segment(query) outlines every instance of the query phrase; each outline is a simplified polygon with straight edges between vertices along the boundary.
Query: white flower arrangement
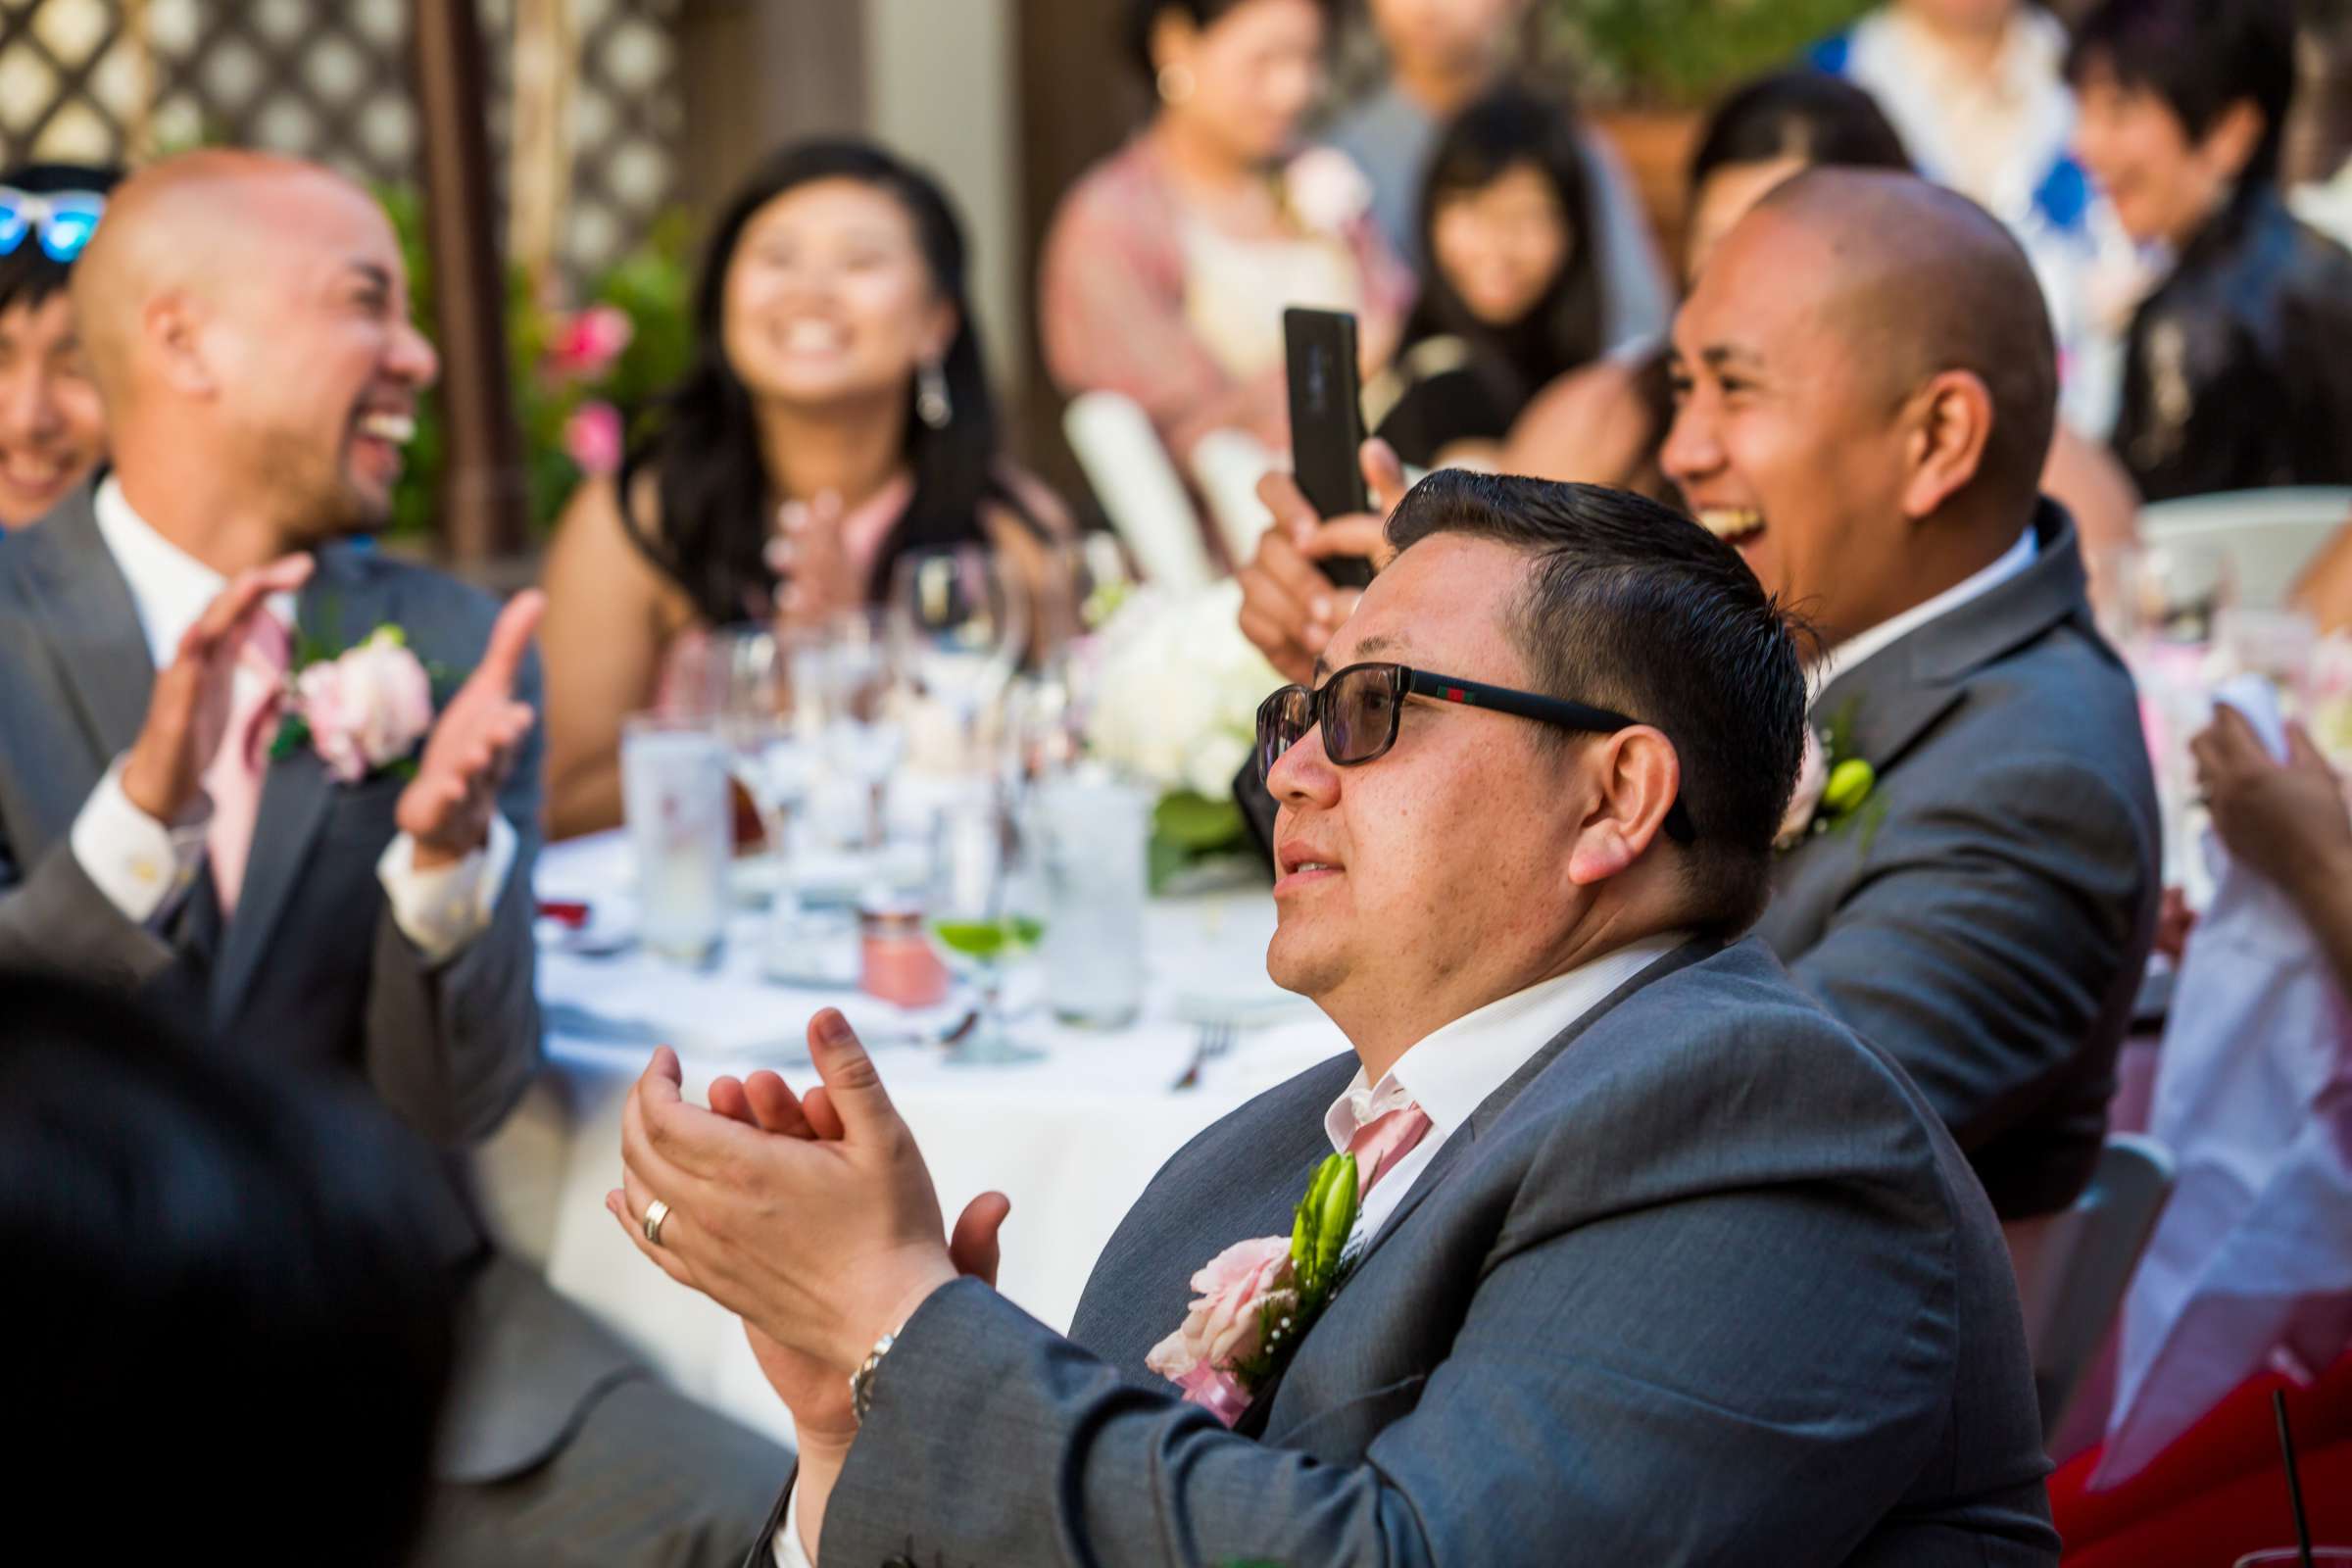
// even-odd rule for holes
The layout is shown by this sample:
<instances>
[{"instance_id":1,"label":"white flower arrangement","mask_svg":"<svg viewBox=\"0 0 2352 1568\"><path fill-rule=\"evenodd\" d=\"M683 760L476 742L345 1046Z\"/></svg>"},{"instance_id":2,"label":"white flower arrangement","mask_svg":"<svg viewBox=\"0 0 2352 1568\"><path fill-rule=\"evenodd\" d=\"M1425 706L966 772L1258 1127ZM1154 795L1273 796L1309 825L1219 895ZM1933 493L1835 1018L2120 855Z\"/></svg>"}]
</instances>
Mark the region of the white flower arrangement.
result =
<instances>
[{"instance_id":1,"label":"white flower arrangement","mask_svg":"<svg viewBox=\"0 0 2352 1568\"><path fill-rule=\"evenodd\" d=\"M1101 631L1088 738L1096 755L1169 794L1190 793L1214 803L1231 803L1233 779L1250 756L1257 708L1283 678L1238 628L1241 587L1230 579L1198 591L1179 594L1148 587L1131 594Z\"/></svg>"}]
</instances>

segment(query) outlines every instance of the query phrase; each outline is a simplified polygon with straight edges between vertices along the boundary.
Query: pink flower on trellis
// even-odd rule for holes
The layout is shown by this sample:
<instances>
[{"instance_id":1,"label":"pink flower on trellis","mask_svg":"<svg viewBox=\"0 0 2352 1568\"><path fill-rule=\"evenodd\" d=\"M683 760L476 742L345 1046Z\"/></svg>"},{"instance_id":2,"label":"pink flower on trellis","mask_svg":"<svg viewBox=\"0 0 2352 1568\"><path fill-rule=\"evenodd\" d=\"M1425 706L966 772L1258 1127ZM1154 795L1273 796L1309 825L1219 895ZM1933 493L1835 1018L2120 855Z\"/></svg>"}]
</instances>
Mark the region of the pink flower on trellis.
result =
<instances>
[{"instance_id":1,"label":"pink flower on trellis","mask_svg":"<svg viewBox=\"0 0 2352 1568\"><path fill-rule=\"evenodd\" d=\"M585 474L599 478L616 473L622 458L624 436L620 415L611 403L592 401L581 404L565 420L563 432L563 449Z\"/></svg>"},{"instance_id":2,"label":"pink flower on trellis","mask_svg":"<svg viewBox=\"0 0 2352 1568\"><path fill-rule=\"evenodd\" d=\"M549 357L550 368L559 378L592 382L606 375L633 338L634 324L627 313L610 304L596 304L574 314L566 319L557 335Z\"/></svg>"}]
</instances>

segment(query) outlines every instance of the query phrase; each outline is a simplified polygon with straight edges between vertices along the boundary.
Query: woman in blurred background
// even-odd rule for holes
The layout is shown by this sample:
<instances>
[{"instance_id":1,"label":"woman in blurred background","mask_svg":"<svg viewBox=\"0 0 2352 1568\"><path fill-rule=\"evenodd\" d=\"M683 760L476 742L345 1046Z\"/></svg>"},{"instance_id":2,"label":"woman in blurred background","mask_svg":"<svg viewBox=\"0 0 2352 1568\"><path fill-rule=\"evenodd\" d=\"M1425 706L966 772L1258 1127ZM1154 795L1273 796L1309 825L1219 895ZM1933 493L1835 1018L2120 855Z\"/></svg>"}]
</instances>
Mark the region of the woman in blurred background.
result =
<instances>
[{"instance_id":1,"label":"woman in blurred background","mask_svg":"<svg viewBox=\"0 0 2352 1568\"><path fill-rule=\"evenodd\" d=\"M1360 167L1372 183L1372 216L1392 247L1419 271L1429 260L1421 201L1432 155L1444 130L1470 103L1502 84L1527 62L1531 0L1366 0L1370 23L1386 54L1387 74L1377 86L1339 112L1328 125L1327 138ZM1610 138L1588 124L1579 130L1590 219L1578 237L1602 282L1602 346L1614 353L1663 336L1674 307L1669 279L1638 189Z\"/></svg>"},{"instance_id":2,"label":"woman in blurred background","mask_svg":"<svg viewBox=\"0 0 2352 1568\"><path fill-rule=\"evenodd\" d=\"M1301 304L1353 312L1367 377L1393 353L1413 283L1369 220L1370 186L1344 155L1322 148L1296 157L1299 127L1322 89L1330 0L1133 0L1132 43L1158 96L1154 118L1126 147L1090 171L1065 197L1046 238L1041 264L1039 320L1048 368L1064 395L1107 388L1140 404L1181 466L1201 435L1226 427L1249 432L1279 454L1288 444L1282 311Z\"/></svg>"},{"instance_id":3,"label":"woman in blurred background","mask_svg":"<svg viewBox=\"0 0 2352 1568\"><path fill-rule=\"evenodd\" d=\"M548 667L551 831L565 837L620 822L618 745L623 716L651 704L670 644L695 629L769 615L808 626L884 597L894 562L910 551L972 542L994 545L1031 581L1043 579L1051 541L1068 528L1059 503L1004 460L993 395L968 299L963 235L944 195L927 176L880 149L856 142L812 142L784 149L754 173L718 220L697 287L697 362L612 479L589 482L569 503L548 556L541 642Z\"/></svg>"},{"instance_id":4,"label":"woman in blurred background","mask_svg":"<svg viewBox=\"0 0 2352 1568\"><path fill-rule=\"evenodd\" d=\"M119 170L40 163L0 173L0 530L34 524L96 470L107 451L103 408L84 366L68 288L71 271L102 214L105 197L122 176Z\"/></svg>"},{"instance_id":5,"label":"woman in blurred background","mask_svg":"<svg viewBox=\"0 0 2352 1568\"><path fill-rule=\"evenodd\" d=\"M1418 301L1396 360L1365 392L1365 421L1411 466L1494 466L1511 424L1537 391L1600 355L1606 300L1594 248L1592 187L1575 118L1568 109L1506 86L1471 103L1446 131L1429 165L1422 197L1421 251L1427 258Z\"/></svg>"},{"instance_id":6,"label":"woman in blurred background","mask_svg":"<svg viewBox=\"0 0 2352 1568\"><path fill-rule=\"evenodd\" d=\"M2277 189L2281 131L2293 96L2295 23L2291 0L2107 0L2083 19L2067 65L2082 104L2077 149L2132 238L2158 255L2160 277L2131 318L2113 448L2149 500L2275 485L2352 483L2352 253L2293 219Z\"/></svg>"}]
</instances>

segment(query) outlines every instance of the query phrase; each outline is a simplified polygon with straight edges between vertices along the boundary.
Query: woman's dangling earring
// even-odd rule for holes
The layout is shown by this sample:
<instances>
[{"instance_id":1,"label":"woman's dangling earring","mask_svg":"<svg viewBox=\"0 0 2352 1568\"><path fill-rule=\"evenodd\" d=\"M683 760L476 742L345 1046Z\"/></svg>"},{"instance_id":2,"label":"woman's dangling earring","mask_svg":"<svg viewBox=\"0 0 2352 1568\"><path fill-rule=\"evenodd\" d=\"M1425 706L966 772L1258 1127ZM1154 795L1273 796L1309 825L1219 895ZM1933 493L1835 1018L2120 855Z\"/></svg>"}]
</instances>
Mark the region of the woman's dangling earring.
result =
<instances>
[{"instance_id":1,"label":"woman's dangling earring","mask_svg":"<svg viewBox=\"0 0 2352 1568\"><path fill-rule=\"evenodd\" d=\"M1155 86L1157 94L1164 103L1171 105L1182 104L1192 97L1196 87L1196 78L1190 68L1180 64L1171 64L1161 68L1156 74Z\"/></svg>"},{"instance_id":2,"label":"woman's dangling earring","mask_svg":"<svg viewBox=\"0 0 2352 1568\"><path fill-rule=\"evenodd\" d=\"M953 418L953 407L943 367L938 361L927 361L918 368L915 412L923 423L933 429L944 429Z\"/></svg>"}]
</instances>

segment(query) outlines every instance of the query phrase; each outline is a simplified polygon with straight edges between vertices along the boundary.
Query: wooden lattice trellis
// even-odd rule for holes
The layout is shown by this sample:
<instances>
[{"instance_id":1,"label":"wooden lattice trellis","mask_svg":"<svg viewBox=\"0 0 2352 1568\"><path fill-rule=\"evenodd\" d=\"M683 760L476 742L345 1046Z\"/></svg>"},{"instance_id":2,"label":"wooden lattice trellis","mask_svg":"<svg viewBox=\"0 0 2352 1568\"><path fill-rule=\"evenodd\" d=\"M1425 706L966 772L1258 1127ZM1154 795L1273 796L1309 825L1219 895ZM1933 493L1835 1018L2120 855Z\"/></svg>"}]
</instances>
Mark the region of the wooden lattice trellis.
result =
<instances>
[{"instance_id":1,"label":"wooden lattice trellis","mask_svg":"<svg viewBox=\"0 0 2352 1568\"><path fill-rule=\"evenodd\" d=\"M418 129L408 71L409 0L0 0L0 164L41 157L111 163L203 141L254 145L317 159L371 182L413 182L417 178ZM568 0L568 31L577 48L567 97L571 156L559 258L574 273L592 271L631 247L678 197L681 136L676 25L682 0ZM479 11L493 87L484 110L503 174L510 116L514 0L481 0Z\"/></svg>"}]
</instances>

